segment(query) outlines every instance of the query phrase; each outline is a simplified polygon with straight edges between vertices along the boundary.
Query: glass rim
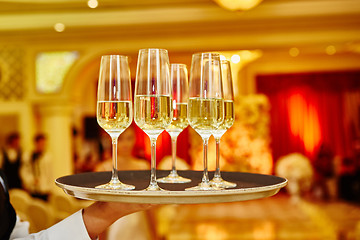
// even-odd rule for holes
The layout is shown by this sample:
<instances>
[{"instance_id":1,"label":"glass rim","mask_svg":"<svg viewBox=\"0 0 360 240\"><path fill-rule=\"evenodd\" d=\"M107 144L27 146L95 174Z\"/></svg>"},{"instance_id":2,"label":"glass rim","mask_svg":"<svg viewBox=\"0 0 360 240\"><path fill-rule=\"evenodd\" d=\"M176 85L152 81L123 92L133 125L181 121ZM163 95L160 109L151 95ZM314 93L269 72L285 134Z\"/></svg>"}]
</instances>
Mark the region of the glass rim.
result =
<instances>
[{"instance_id":1,"label":"glass rim","mask_svg":"<svg viewBox=\"0 0 360 240\"><path fill-rule=\"evenodd\" d=\"M187 65L182 63L171 63L170 66L180 66L187 67Z\"/></svg>"},{"instance_id":2,"label":"glass rim","mask_svg":"<svg viewBox=\"0 0 360 240\"><path fill-rule=\"evenodd\" d=\"M167 54L168 50L167 49L159 48L141 48L143 49L139 49L139 53L142 52L155 50L159 50L161 52L166 52Z\"/></svg>"},{"instance_id":3,"label":"glass rim","mask_svg":"<svg viewBox=\"0 0 360 240\"><path fill-rule=\"evenodd\" d=\"M231 63L230 60L224 59L226 60L220 60L221 63Z\"/></svg>"},{"instance_id":4,"label":"glass rim","mask_svg":"<svg viewBox=\"0 0 360 240\"><path fill-rule=\"evenodd\" d=\"M196 56L209 55L218 55L220 57L221 54L218 52L198 52L193 54L192 55L192 56Z\"/></svg>"},{"instance_id":5,"label":"glass rim","mask_svg":"<svg viewBox=\"0 0 360 240\"><path fill-rule=\"evenodd\" d=\"M124 55L114 54L105 54L107 55L102 55L101 58L108 58L113 57L124 58L128 59L128 56Z\"/></svg>"}]
</instances>

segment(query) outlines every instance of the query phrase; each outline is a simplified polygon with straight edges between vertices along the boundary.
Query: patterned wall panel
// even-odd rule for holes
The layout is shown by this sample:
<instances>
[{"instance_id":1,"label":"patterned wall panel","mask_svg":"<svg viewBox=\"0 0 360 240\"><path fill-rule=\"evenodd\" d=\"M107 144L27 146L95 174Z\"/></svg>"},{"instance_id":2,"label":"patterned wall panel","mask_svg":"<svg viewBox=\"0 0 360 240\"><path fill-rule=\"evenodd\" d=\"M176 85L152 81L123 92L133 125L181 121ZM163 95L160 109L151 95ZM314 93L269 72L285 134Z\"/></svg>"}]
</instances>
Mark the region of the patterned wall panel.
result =
<instances>
[{"instance_id":1,"label":"patterned wall panel","mask_svg":"<svg viewBox=\"0 0 360 240\"><path fill-rule=\"evenodd\" d=\"M18 101L24 99L25 89L24 62L24 50L21 48L10 46L12 47L4 46L0 46L0 101Z\"/></svg>"}]
</instances>

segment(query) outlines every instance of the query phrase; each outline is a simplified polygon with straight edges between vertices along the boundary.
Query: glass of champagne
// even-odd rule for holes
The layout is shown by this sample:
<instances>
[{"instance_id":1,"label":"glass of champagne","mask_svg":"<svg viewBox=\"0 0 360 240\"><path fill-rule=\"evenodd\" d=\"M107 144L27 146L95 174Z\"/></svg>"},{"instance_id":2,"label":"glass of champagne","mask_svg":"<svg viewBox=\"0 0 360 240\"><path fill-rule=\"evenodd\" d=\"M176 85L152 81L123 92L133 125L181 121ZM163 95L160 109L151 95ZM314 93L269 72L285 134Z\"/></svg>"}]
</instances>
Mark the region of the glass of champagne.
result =
<instances>
[{"instance_id":1,"label":"glass of champagne","mask_svg":"<svg viewBox=\"0 0 360 240\"><path fill-rule=\"evenodd\" d=\"M177 138L182 131L188 126L187 113L188 91L188 75L187 68L185 64L170 64L170 71L172 91L172 100L173 116L171 124L165 129L169 134L171 138L172 144L172 169L169 175L165 177L159 179L156 181L163 183L184 183L191 182L191 179L185 178L178 175L175 164L176 160L176 156Z\"/></svg>"},{"instance_id":2,"label":"glass of champagne","mask_svg":"<svg viewBox=\"0 0 360 240\"><path fill-rule=\"evenodd\" d=\"M117 161L117 143L119 135L127 128L129 127L133 119L132 102L132 97L130 71L127 57L120 55L104 55L101 59L98 87L97 100L97 122L110 136L112 140L112 176L110 182L96 187L100 188L122 190L131 190L135 188L135 186L122 183L118 178Z\"/></svg>"},{"instance_id":3,"label":"glass of champagne","mask_svg":"<svg viewBox=\"0 0 360 240\"><path fill-rule=\"evenodd\" d=\"M188 118L190 125L203 139L203 153L204 169L201 183L197 186L185 189L188 190L211 190L220 189L215 186L210 186L208 174L208 164L207 153L208 141L213 131L217 129L223 121L224 117L224 112L223 108L224 106L223 97L220 58L219 54L215 53L198 53L193 55L192 62L189 86L188 114Z\"/></svg>"},{"instance_id":4,"label":"glass of champagne","mask_svg":"<svg viewBox=\"0 0 360 240\"><path fill-rule=\"evenodd\" d=\"M156 142L158 137L171 123L173 113L171 103L171 93L168 51L164 49L141 49L138 56L137 69L135 88L135 109L134 118L137 125L149 136L151 143L151 172L150 185L144 190L151 191L157 191L162 190L158 185L156 179Z\"/></svg>"},{"instance_id":5,"label":"glass of champagne","mask_svg":"<svg viewBox=\"0 0 360 240\"><path fill-rule=\"evenodd\" d=\"M229 182L222 179L220 171L220 140L223 135L233 124L235 119L234 110L233 84L230 63L228 60L221 60L221 67L223 87L224 111L224 120L222 124L215 130L212 133L215 139L216 145L216 168L213 179L210 182L211 185L221 188L232 188L236 187L236 183Z\"/></svg>"}]
</instances>

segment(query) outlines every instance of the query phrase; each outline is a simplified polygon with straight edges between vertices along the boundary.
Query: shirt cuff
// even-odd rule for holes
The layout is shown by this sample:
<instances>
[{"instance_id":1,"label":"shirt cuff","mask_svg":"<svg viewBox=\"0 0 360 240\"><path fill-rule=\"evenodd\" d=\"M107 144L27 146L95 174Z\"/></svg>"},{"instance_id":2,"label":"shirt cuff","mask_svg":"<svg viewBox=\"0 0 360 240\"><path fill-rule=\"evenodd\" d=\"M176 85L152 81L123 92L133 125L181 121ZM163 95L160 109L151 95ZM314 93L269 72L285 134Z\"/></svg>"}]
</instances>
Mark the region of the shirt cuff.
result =
<instances>
[{"instance_id":1,"label":"shirt cuff","mask_svg":"<svg viewBox=\"0 0 360 240\"><path fill-rule=\"evenodd\" d=\"M49 240L62 240L66 239L87 240L91 240L86 229L83 218L82 211L83 210L79 210L79 211L51 227L47 229L48 233Z\"/></svg>"},{"instance_id":2,"label":"shirt cuff","mask_svg":"<svg viewBox=\"0 0 360 240\"><path fill-rule=\"evenodd\" d=\"M13 239L24 237L28 236L29 234L29 222L25 221L21 221L18 215L17 218L15 226L10 236L10 240Z\"/></svg>"}]
</instances>

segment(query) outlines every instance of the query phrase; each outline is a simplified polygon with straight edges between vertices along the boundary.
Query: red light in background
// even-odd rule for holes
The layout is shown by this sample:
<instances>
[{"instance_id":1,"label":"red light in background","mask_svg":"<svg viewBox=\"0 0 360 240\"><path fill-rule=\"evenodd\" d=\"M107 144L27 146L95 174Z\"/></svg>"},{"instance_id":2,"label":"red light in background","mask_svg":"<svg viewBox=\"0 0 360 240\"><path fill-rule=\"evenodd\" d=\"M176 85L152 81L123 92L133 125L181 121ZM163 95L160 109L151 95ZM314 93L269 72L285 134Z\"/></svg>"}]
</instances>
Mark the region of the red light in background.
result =
<instances>
[{"instance_id":1,"label":"red light in background","mask_svg":"<svg viewBox=\"0 0 360 240\"><path fill-rule=\"evenodd\" d=\"M288 103L288 109L289 119L291 132L295 137L299 137L303 141L305 150L308 154L313 154L315 149L319 146L322 137L320 127L318 112L315 106L311 103L307 102L303 95L299 93L295 93L290 96Z\"/></svg>"}]
</instances>

